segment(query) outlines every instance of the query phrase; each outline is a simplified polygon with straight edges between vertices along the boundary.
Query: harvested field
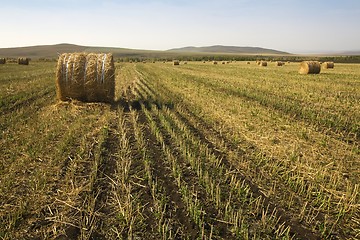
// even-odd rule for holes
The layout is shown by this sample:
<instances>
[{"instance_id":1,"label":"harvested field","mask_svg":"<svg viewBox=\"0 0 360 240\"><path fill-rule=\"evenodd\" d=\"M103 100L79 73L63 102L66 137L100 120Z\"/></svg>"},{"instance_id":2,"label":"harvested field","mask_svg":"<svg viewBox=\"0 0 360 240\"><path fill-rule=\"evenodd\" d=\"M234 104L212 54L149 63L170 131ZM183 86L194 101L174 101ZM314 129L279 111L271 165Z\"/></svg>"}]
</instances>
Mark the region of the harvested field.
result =
<instances>
[{"instance_id":1,"label":"harvested field","mask_svg":"<svg viewBox=\"0 0 360 240\"><path fill-rule=\"evenodd\" d=\"M298 63L281 68L271 64L264 68L245 62L239 62L217 66L192 61L178 68L168 64L115 63L115 103L59 102L56 97L55 78L56 70L53 62L34 62L25 69L16 64L0 65L0 106L1 110L0 167L0 239L357 239L360 235L360 148L360 69L358 65L337 63L336 69L315 75L298 75Z\"/></svg>"}]
</instances>

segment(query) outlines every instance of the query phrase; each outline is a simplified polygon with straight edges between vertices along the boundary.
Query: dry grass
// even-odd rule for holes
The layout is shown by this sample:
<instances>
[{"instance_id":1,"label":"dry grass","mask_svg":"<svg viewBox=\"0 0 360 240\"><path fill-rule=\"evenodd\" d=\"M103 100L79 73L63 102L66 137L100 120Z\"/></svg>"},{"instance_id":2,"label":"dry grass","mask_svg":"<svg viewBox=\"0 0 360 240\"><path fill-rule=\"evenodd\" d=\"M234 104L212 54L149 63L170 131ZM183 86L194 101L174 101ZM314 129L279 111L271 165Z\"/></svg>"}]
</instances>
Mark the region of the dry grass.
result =
<instances>
[{"instance_id":1,"label":"dry grass","mask_svg":"<svg viewBox=\"0 0 360 240\"><path fill-rule=\"evenodd\" d=\"M1 65L0 82L4 90L0 92L1 108L0 124L3 133L0 142L0 239L255 239L357 239L360 231L359 158L359 125L360 107L358 102L360 73L358 65L337 64L337 68L324 74L299 76L296 63L285 67L261 68L241 62L220 67L190 61L186 67L174 67L170 64L138 64L122 63L116 64L116 94L121 97L113 104L56 101L53 63L34 63L25 68L14 64Z\"/></svg>"}]
</instances>

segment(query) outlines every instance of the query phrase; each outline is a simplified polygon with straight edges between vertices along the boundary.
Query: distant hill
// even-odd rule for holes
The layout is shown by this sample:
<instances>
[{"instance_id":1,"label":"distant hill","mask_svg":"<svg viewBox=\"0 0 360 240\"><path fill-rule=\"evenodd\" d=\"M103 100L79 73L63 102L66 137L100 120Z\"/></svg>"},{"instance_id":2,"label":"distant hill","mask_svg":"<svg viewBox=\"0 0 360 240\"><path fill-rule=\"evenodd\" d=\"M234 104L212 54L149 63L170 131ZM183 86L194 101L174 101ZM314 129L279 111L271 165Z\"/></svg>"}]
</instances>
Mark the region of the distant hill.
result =
<instances>
[{"instance_id":1,"label":"distant hill","mask_svg":"<svg viewBox=\"0 0 360 240\"><path fill-rule=\"evenodd\" d=\"M199 47L195 47L189 46L191 47L176 48L168 50L168 51L175 52L182 52L203 53L218 53L237 54L268 54L273 55L271 54L284 55L288 55L289 53L281 51L276 50L257 47L246 47L230 46L214 45L216 46Z\"/></svg>"},{"instance_id":2,"label":"distant hill","mask_svg":"<svg viewBox=\"0 0 360 240\"><path fill-rule=\"evenodd\" d=\"M51 45L31 46L27 47L9 48L0 48L0 56L3 57L20 57L41 58L53 58L57 57L58 53L71 52L80 52L84 51L84 50L89 47L70 44L59 44L55 45Z\"/></svg>"},{"instance_id":3,"label":"distant hill","mask_svg":"<svg viewBox=\"0 0 360 240\"><path fill-rule=\"evenodd\" d=\"M360 56L360 50L355 50L353 51L349 51L338 53L338 55L343 55L347 56L352 55Z\"/></svg>"},{"instance_id":4,"label":"distant hill","mask_svg":"<svg viewBox=\"0 0 360 240\"><path fill-rule=\"evenodd\" d=\"M111 52L115 57L134 56L144 57L148 57L161 52L161 51L138 50L132 49L121 48L101 47L82 46L78 45L70 44L62 43L64 44L47 45L33 46L26 47L8 48L0 48L0 57L18 57L41 58L57 58L59 54L63 53L80 52Z\"/></svg>"},{"instance_id":5,"label":"distant hill","mask_svg":"<svg viewBox=\"0 0 360 240\"><path fill-rule=\"evenodd\" d=\"M152 58L168 58L187 55L202 55L209 54L213 55L226 54L240 55L247 54L251 55L255 54L272 55L286 55L290 53L269 49L254 47L221 46L221 45L206 47L189 47L166 50L166 51L141 50L124 48L102 47L84 46L62 43L63 44L33 46L12 48L0 48L0 57L11 57L15 58L20 57L27 57L36 59L39 58L57 58L58 54L70 52L109 52L113 53L114 57L129 57Z\"/></svg>"}]
</instances>

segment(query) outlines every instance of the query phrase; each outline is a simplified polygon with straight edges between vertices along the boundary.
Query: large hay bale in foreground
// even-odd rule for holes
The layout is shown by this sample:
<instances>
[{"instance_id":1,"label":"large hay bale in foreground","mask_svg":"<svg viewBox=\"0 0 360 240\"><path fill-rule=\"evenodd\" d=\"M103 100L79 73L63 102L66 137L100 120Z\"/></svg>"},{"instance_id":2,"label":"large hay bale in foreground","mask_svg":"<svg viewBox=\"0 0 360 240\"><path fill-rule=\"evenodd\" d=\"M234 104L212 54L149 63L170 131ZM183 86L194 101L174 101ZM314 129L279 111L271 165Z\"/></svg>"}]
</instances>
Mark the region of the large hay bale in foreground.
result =
<instances>
[{"instance_id":1,"label":"large hay bale in foreground","mask_svg":"<svg viewBox=\"0 0 360 240\"><path fill-rule=\"evenodd\" d=\"M179 60L174 60L173 63L174 66L179 65L180 65L180 64Z\"/></svg>"},{"instance_id":2,"label":"large hay bale in foreground","mask_svg":"<svg viewBox=\"0 0 360 240\"><path fill-rule=\"evenodd\" d=\"M321 66L319 62L317 61L303 61L302 63L301 61L299 72L301 74L319 74L321 70Z\"/></svg>"},{"instance_id":3,"label":"large hay bale in foreground","mask_svg":"<svg viewBox=\"0 0 360 240\"><path fill-rule=\"evenodd\" d=\"M329 69L329 68L333 69L334 67L334 62L325 62L321 64L324 69Z\"/></svg>"},{"instance_id":4,"label":"large hay bale in foreground","mask_svg":"<svg viewBox=\"0 0 360 240\"><path fill-rule=\"evenodd\" d=\"M57 67L56 79L57 95L59 99L64 101L72 99L88 102L113 102L115 89L115 70L113 56L111 53L106 54L84 53L65 53L59 56Z\"/></svg>"},{"instance_id":5,"label":"large hay bale in foreground","mask_svg":"<svg viewBox=\"0 0 360 240\"><path fill-rule=\"evenodd\" d=\"M6 59L4 58L0 58L0 64L5 64L6 63Z\"/></svg>"},{"instance_id":6,"label":"large hay bale in foreground","mask_svg":"<svg viewBox=\"0 0 360 240\"><path fill-rule=\"evenodd\" d=\"M21 57L19 57L17 61L18 64L23 65L29 65L29 58Z\"/></svg>"}]
</instances>

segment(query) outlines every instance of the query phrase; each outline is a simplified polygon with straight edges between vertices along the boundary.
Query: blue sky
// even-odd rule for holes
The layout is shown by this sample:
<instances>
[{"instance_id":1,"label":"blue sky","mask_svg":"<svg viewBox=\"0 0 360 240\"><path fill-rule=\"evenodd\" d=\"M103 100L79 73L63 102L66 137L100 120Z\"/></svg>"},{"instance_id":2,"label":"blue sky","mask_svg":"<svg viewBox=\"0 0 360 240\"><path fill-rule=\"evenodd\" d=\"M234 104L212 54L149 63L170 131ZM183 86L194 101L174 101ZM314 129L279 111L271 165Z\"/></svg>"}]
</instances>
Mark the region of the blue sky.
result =
<instances>
[{"instance_id":1,"label":"blue sky","mask_svg":"<svg viewBox=\"0 0 360 240\"><path fill-rule=\"evenodd\" d=\"M297 53L311 53L334 52L352 50L360 50L360 0L354 0L175 0L63 0L0 0L1 31L0 48L49 44L68 43L91 46L103 46L141 49L164 50L177 47L221 45L262 47Z\"/></svg>"}]
</instances>

